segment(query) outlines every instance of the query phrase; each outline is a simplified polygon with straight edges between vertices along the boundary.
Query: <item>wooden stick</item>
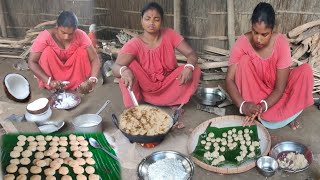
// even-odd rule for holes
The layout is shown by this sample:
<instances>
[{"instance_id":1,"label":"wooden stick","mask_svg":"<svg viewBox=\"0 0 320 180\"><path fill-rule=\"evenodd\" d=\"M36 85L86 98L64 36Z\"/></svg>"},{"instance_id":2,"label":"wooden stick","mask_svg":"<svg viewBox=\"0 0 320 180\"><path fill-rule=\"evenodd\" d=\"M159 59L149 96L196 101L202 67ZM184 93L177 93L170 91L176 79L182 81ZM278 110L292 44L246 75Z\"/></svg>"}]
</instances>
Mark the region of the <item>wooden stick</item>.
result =
<instances>
[{"instance_id":1,"label":"wooden stick","mask_svg":"<svg viewBox=\"0 0 320 180\"><path fill-rule=\"evenodd\" d=\"M6 24L4 16L3 6L4 0L0 0L0 22L2 37L5 37L6 39L7 35Z\"/></svg>"},{"instance_id":2,"label":"wooden stick","mask_svg":"<svg viewBox=\"0 0 320 180\"><path fill-rule=\"evenodd\" d=\"M234 23L235 25L234 8L234 0L227 0L227 4L228 20L228 38L229 46L229 50L231 50L231 48L232 48L235 41L235 30Z\"/></svg>"},{"instance_id":3,"label":"wooden stick","mask_svg":"<svg viewBox=\"0 0 320 180\"><path fill-rule=\"evenodd\" d=\"M205 50L203 51L206 51L222 55L226 55L227 56L229 55L229 51L224 49L219 48L211 46L205 45L203 49Z\"/></svg>"},{"instance_id":4,"label":"wooden stick","mask_svg":"<svg viewBox=\"0 0 320 180\"><path fill-rule=\"evenodd\" d=\"M313 21L302 25L295 28L288 33L289 38L292 38L297 36L303 32L307 29L317 25L320 25L320 20L315 20L317 21Z\"/></svg>"},{"instance_id":5,"label":"wooden stick","mask_svg":"<svg viewBox=\"0 0 320 180\"><path fill-rule=\"evenodd\" d=\"M179 33L181 33L181 21L180 23L181 17L181 0L174 0L174 30L178 32Z\"/></svg>"},{"instance_id":6,"label":"wooden stick","mask_svg":"<svg viewBox=\"0 0 320 180\"><path fill-rule=\"evenodd\" d=\"M223 61L221 62L210 62L199 64L200 68L202 69L206 69L219 68L228 66L228 61Z\"/></svg>"},{"instance_id":7,"label":"wooden stick","mask_svg":"<svg viewBox=\"0 0 320 180\"><path fill-rule=\"evenodd\" d=\"M207 59L209 61L217 61L215 62L220 61L228 61L228 57L226 56L218 56L206 54L201 56L203 59Z\"/></svg>"}]
</instances>

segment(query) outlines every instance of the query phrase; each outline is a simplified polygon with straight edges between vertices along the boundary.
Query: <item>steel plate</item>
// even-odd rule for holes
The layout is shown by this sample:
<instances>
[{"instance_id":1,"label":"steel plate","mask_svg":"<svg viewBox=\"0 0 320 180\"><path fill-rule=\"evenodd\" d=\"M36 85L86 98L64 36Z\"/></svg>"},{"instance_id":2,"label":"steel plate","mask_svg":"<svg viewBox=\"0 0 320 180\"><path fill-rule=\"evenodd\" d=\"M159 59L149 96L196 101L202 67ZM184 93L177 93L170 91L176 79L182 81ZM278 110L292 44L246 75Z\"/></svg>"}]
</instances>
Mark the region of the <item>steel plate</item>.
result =
<instances>
[{"instance_id":1,"label":"steel plate","mask_svg":"<svg viewBox=\"0 0 320 180\"><path fill-rule=\"evenodd\" d=\"M152 164L159 160L170 158L176 159L181 161L188 175L185 179L188 180L190 180L192 177L194 173L194 163L186 156L178 152L174 151L159 151L152 153L152 154L145 158L139 163L137 171L138 177L141 180L149 180L148 173L148 166Z\"/></svg>"},{"instance_id":2,"label":"steel plate","mask_svg":"<svg viewBox=\"0 0 320 180\"><path fill-rule=\"evenodd\" d=\"M278 160L278 159L282 160L287 154L291 152L303 154L307 160L308 161L308 165L304 168L296 170L286 169L288 168L283 169L284 171L289 172L300 172L306 170L310 165L312 163L313 157L312 153L310 149L304 145L300 143L291 141L285 141L277 144L271 149L270 156ZM282 169L280 166L278 167Z\"/></svg>"}]
</instances>

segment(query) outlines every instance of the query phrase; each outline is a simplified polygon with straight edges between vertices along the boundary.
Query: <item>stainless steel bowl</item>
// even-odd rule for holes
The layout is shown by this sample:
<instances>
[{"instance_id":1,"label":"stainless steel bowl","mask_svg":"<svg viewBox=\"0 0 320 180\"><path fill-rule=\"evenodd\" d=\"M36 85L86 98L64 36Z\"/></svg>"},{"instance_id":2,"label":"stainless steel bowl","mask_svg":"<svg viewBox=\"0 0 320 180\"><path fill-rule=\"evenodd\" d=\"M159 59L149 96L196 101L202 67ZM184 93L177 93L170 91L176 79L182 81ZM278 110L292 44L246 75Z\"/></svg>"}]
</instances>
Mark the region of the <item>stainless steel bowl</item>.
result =
<instances>
[{"instance_id":1,"label":"stainless steel bowl","mask_svg":"<svg viewBox=\"0 0 320 180\"><path fill-rule=\"evenodd\" d=\"M226 98L226 96L220 89L216 88L203 87L199 86L197 90L195 96L198 102L205 105L214 106L221 104Z\"/></svg>"},{"instance_id":2,"label":"stainless steel bowl","mask_svg":"<svg viewBox=\"0 0 320 180\"><path fill-rule=\"evenodd\" d=\"M263 175L267 177L273 176L278 168L278 164L276 160L274 158L267 156L263 156L259 158L258 157L257 163L256 161L258 171Z\"/></svg>"},{"instance_id":3,"label":"stainless steel bowl","mask_svg":"<svg viewBox=\"0 0 320 180\"><path fill-rule=\"evenodd\" d=\"M152 164L159 160L170 158L173 158L181 161L186 172L188 174L186 178L184 179L189 180L192 178L192 177L194 173L194 163L186 156L178 152L174 151L159 151L153 153L147 157L145 158L139 163L137 171L138 178L141 180L149 180L148 171L148 166Z\"/></svg>"},{"instance_id":4,"label":"stainless steel bowl","mask_svg":"<svg viewBox=\"0 0 320 180\"><path fill-rule=\"evenodd\" d=\"M285 141L277 144L271 149L270 156L276 159L277 161L278 159L282 160L288 153L292 152L302 154L304 155L308 162L308 165L304 168L296 170L295 171L290 169L283 169L284 171L291 172L300 172L306 170L310 165L312 163L313 157L312 153L310 149L304 145L300 143L291 141Z\"/></svg>"},{"instance_id":5,"label":"stainless steel bowl","mask_svg":"<svg viewBox=\"0 0 320 180\"><path fill-rule=\"evenodd\" d=\"M101 132L102 130L102 117L96 114L84 114L76 117L72 122L72 123L74 127L76 132L88 133L91 132Z\"/></svg>"}]
</instances>

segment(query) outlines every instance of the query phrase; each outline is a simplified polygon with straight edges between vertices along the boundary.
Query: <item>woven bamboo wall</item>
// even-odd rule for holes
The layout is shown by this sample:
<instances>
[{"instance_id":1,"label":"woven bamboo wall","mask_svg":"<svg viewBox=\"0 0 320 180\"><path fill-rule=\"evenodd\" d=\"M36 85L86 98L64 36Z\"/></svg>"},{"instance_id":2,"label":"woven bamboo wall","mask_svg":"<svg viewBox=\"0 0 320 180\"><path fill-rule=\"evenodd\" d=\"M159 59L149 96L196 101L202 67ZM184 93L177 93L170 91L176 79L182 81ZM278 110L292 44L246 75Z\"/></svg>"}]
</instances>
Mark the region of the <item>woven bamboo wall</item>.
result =
<instances>
[{"instance_id":1,"label":"woven bamboo wall","mask_svg":"<svg viewBox=\"0 0 320 180\"><path fill-rule=\"evenodd\" d=\"M93 21L93 0L2 0L3 6L3 12L5 19L6 26L8 37L19 37L24 36L26 30L27 30L42 22L50 20L55 20L58 16L61 11L66 10L73 11L77 16L79 20L80 28L87 31L89 26Z\"/></svg>"},{"instance_id":2,"label":"woven bamboo wall","mask_svg":"<svg viewBox=\"0 0 320 180\"><path fill-rule=\"evenodd\" d=\"M227 29L227 0L181 0L181 33L192 46L199 51L202 51L203 46L207 44L226 49L228 48ZM95 15L95 19L98 25L110 31L107 32L116 32L123 28L137 31L141 31L140 18L140 10L149 0L95 0L95 5L94 9ZM276 11L277 15L277 21L276 30L285 33L297 26L320 18L320 1L316 0L266 0L265 2L271 3ZM235 26L236 37L250 30L250 19L253 9L261 0L234 0ZM164 8L165 14L165 22L164 26L173 27L173 0L155 0Z\"/></svg>"}]
</instances>

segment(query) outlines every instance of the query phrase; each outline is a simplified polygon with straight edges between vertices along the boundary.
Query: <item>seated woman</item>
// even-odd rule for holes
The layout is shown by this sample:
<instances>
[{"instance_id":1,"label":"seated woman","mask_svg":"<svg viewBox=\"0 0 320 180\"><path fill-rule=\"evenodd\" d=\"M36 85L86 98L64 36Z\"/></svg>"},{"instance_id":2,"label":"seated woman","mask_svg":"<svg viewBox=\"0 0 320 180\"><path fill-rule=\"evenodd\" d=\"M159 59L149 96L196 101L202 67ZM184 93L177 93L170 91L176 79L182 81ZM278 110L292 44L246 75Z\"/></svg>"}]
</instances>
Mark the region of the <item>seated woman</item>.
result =
<instances>
[{"instance_id":1,"label":"seated woman","mask_svg":"<svg viewBox=\"0 0 320 180\"><path fill-rule=\"evenodd\" d=\"M273 129L281 128L289 124L292 129L298 128L299 124L295 119L304 109L313 104L313 98L312 94L313 84L313 74L311 69L308 64L305 64L293 69L289 69L292 63L289 45L284 35L273 31L275 23L275 13L273 8L270 4L261 2L254 9L251 19L252 27L251 31L246 33L238 38L232 49L229 61L229 66L226 79L226 84L227 90L233 101L239 108L240 113L246 115L246 119L245 124L251 124L254 119L258 116L262 124L268 128Z\"/></svg>"},{"instance_id":2,"label":"seated woman","mask_svg":"<svg viewBox=\"0 0 320 180\"><path fill-rule=\"evenodd\" d=\"M163 9L158 3L150 3L144 7L141 13L141 22L144 32L140 35L132 39L124 45L119 54L117 59L112 68L114 75L119 78L119 85L122 92L124 104L126 108L132 107L133 103L129 95L127 88L131 88L139 102L143 101L155 105L166 106L170 106L187 103L196 90L200 76L200 69L197 65L197 56L191 47L184 41L183 37L170 28L160 28L163 21ZM178 66L175 54L175 48L187 58L187 64L183 66Z\"/></svg>"},{"instance_id":3,"label":"seated woman","mask_svg":"<svg viewBox=\"0 0 320 180\"><path fill-rule=\"evenodd\" d=\"M74 13L67 11L63 11L59 16L57 20L57 26L52 29L45 30L38 35L33 44L31 50L28 62L29 67L38 79L39 88L55 89L61 86L61 81L69 81L69 84L66 85L65 89L75 90L79 86L87 93L92 90L98 80L97 76L99 72L100 62L97 54L88 35L84 31L77 29L78 21Z\"/></svg>"}]
</instances>

